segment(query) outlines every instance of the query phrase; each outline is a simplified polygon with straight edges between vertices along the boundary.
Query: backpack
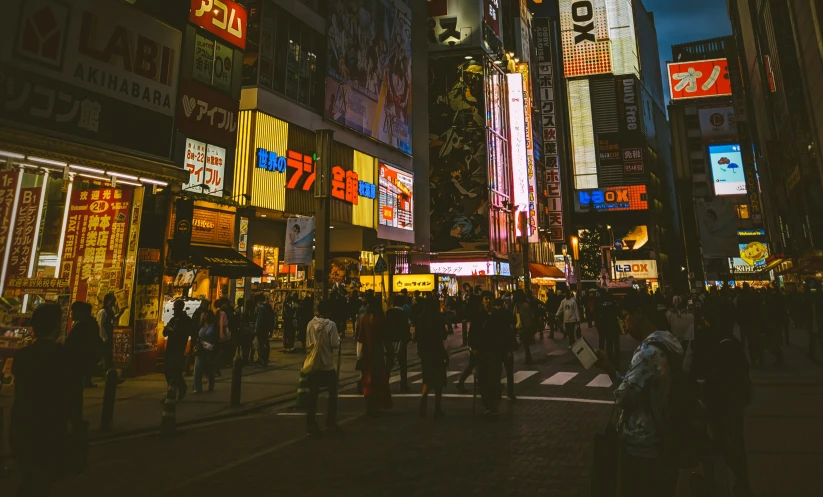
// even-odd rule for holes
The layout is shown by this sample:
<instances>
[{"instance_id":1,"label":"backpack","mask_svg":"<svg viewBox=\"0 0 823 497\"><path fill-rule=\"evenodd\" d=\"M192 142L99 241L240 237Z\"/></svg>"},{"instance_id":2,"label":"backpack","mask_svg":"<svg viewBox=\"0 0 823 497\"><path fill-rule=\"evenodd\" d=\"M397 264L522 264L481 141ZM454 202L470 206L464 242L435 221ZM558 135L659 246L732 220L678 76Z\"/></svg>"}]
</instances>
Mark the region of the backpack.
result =
<instances>
[{"instance_id":1,"label":"backpack","mask_svg":"<svg viewBox=\"0 0 823 497\"><path fill-rule=\"evenodd\" d=\"M667 401L665 420L656 419L652 410L650 410L651 417L660 436L661 448L660 454L663 461L678 468L694 468L700 461L701 447L707 437L706 409L697 396L697 386L695 381L683 370L679 356L672 354L663 348L653 343L649 345L656 347L664 353L672 374L670 390Z\"/></svg>"}]
</instances>

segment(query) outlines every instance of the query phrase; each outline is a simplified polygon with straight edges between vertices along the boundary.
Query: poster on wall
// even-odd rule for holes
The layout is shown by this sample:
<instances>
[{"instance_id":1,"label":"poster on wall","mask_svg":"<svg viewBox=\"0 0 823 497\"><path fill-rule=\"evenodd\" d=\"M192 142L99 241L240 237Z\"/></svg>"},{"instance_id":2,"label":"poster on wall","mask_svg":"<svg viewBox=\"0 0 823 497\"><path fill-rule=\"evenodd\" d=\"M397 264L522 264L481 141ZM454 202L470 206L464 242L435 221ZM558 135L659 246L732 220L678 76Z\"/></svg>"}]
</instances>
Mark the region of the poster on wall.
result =
<instances>
[{"instance_id":1,"label":"poster on wall","mask_svg":"<svg viewBox=\"0 0 823 497\"><path fill-rule=\"evenodd\" d=\"M108 188L97 188L85 190L74 189L71 196L71 206L66 225L65 238L59 277L70 281L72 303L78 300L90 302L96 310L102 302L103 295L113 291L119 300L128 300L128 296L120 292L122 285L122 272L128 236L132 194L131 189Z\"/></svg>"},{"instance_id":2,"label":"poster on wall","mask_svg":"<svg viewBox=\"0 0 823 497\"><path fill-rule=\"evenodd\" d=\"M315 229L315 221L314 217L293 217L288 219L286 234L284 263L288 265L311 265L313 258L313 253Z\"/></svg>"},{"instance_id":3,"label":"poster on wall","mask_svg":"<svg viewBox=\"0 0 823 497\"><path fill-rule=\"evenodd\" d=\"M398 149L407 154L411 154L411 10L403 0L366 0L355 3L344 0L329 0L327 77L326 84L326 117Z\"/></svg>"},{"instance_id":4,"label":"poster on wall","mask_svg":"<svg viewBox=\"0 0 823 497\"><path fill-rule=\"evenodd\" d=\"M0 171L0 260L4 260L8 236L11 236L11 220L16 189L19 173L15 170L9 170L7 171Z\"/></svg>"},{"instance_id":5,"label":"poster on wall","mask_svg":"<svg viewBox=\"0 0 823 497\"><path fill-rule=\"evenodd\" d=\"M743 164L740 145L736 144L729 144L725 145L709 145L708 151L711 167L715 194L719 196L726 195L743 195L747 194L746 180L742 165Z\"/></svg>"},{"instance_id":6,"label":"poster on wall","mask_svg":"<svg viewBox=\"0 0 823 497\"><path fill-rule=\"evenodd\" d=\"M695 199L695 207L699 228L703 258L724 258L737 256L740 252L737 231L737 221L733 203L729 199L721 198L716 198L711 200Z\"/></svg>"},{"instance_id":7,"label":"poster on wall","mask_svg":"<svg viewBox=\"0 0 823 497\"><path fill-rule=\"evenodd\" d=\"M6 283L12 278L27 277L30 263L34 255L32 250L34 241L37 234L37 221L42 189L39 187L21 188L18 202L17 215L12 233L6 276Z\"/></svg>"},{"instance_id":8,"label":"poster on wall","mask_svg":"<svg viewBox=\"0 0 823 497\"><path fill-rule=\"evenodd\" d=\"M378 174L379 181L378 204L378 238L409 242L414 243L414 177L412 173L396 167L380 162Z\"/></svg>"},{"instance_id":9,"label":"poster on wall","mask_svg":"<svg viewBox=\"0 0 823 497\"><path fill-rule=\"evenodd\" d=\"M429 105L431 217L431 251L459 251L489 250L489 220L487 164L483 68L466 60L461 56L431 60L431 76L429 90Z\"/></svg>"},{"instance_id":10,"label":"poster on wall","mask_svg":"<svg viewBox=\"0 0 823 497\"><path fill-rule=\"evenodd\" d=\"M206 185L200 191L215 196L223 196L225 172L226 149L188 138L186 142L186 167L190 174L189 180L183 185L183 189Z\"/></svg>"}]
</instances>

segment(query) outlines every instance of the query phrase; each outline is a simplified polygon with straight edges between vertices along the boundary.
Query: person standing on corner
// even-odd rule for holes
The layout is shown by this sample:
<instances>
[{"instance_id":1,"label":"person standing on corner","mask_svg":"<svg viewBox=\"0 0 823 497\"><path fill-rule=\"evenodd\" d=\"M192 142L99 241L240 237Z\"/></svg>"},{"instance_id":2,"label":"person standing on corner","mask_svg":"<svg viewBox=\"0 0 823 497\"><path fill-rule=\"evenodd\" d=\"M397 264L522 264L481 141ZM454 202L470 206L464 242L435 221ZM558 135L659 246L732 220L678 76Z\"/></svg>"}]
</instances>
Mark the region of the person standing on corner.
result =
<instances>
[{"instance_id":1,"label":"person standing on corner","mask_svg":"<svg viewBox=\"0 0 823 497\"><path fill-rule=\"evenodd\" d=\"M446 385L446 369L448 361L448 355L444 343L448 335L447 324L439 310L438 301L432 298L425 300L425 308L418 320L416 335L418 354L421 359L423 381L419 409L420 416L425 417L427 413L427 402L429 391L434 390L435 398L434 417L439 418L445 414L441 407L442 390Z\"/></svg>"},{"instance_id":2,"label":"person standing on corner","mask_svg":"<svg viewBox=\"0 0 823 497\"><path fill-rule=\"evenodd\" d=\"M503 364L506 371L506 388L508 400L512 401L516 400L514 392L514 359L513 354L519 349L518 336L515 326L516 325L515 318L505 307L504 301L499 298L495 300L495 309L502 312L510 322L505 330L510 344L505 354Z\"/></svg>"},{"instance_id":3,"label":"person standing on corner","mask_svg":"<svg viewBox=\"0 0 823 497\"><path fill-rule=\"evenodd\" d=\"M194 342L197 336L194 323L185 310L185 302L181 300L175 300L173 306L173 316L163 329L163 336L167 339L164 363L165 376L168 385L176 387L178 394L178 400L183 400L187 390L187 386L183 377L183 372L185 365L185 355L186 347L190 339Z\"/></svg>"},{"instance_id":4,"label":"person standing on corner","mask_svg":"<svg viewBox=\"0 0 823 497\"><path fill-rule=\"evenodd\" d=\"M97 312L97 320L100 332L100 336L103 342L104 377L109 369L113 368L113 346L114 330L117 322L125 310L116 311L116 298L114 293L108 293L104 296L103 303L103 307Z\"/></svg>"},{"instance_id":5,"label":"person standing on corner","mask_svg":"<svg viewBox=\"0 0 823 497\"><path fill-rule=\"evenodd\" d=\"M258 364L263 367L268 366L270 357L270 345L269 340L276 325L274 310L267 300L265 294L258 294L255 299L257 307L254 329L258 344Z\"/></svg>"},{"instance_id":6,"label":"person standing on corner","mask_svg":"<svg viewBox=\"0 0 823 497\"><path fill-rule=\"evenodd\" d=\"M471 324L470 346L476 353L477 375L478 386L485 409L485 416L490 420L497 420L500 397L500 380L502 373L502 364L510 343L505 331L512 321L503 312L494 308L494 294L488 290L481 293L482 308L473 317Z\"/></svg>"},{"instance_id":7,"label":"person standing on corner","mask_svg":"<svg viewBox=\"0 0 823 497\"><path fill-rule=\"evenodd\" d=\"M209 382L208 391L213 391L215 382L215 349L218 339L218 331L216 328L215 315L211 313L204 314L204 322L198 333L198 343L196 347L196 356L194 372L194 381L193 392L196 394L202 393L202 379L204 372Z\"/></svg>"},{"instance_id":8,"label":"person standing on corner","mask_svg":"<svg viewBox=\"0 0 823 497\"><path fill-rule=\"evenodd\" d=\"M317 436L322 434L316 420L317 400L320 388L327 387L329 397L327 406L326 429L329 433L339 431L336 420L338 396L338 379L336 370L335 349L339 349L341 345L341 340L335 323L329 317L334 309L334 304L328 300L321 300L318 306L319 315L313 318L307 326L306 339L307 354L301 372L306 375L309 389L309 394L307 410L307 417L308 435Z\"/></svg>"},{"instance_id":9,"label":"person standing on corner","mask_svg":"<svg viewBox=\"0 0 823 497\"><path fill-rule=\"evenodd\" d=\"M388 328L388 334L391 344L391 349L387 358L387 371L390 376L396 359L400 370L400 390L402 394L411 391L408 382L407 349L409 341L411 340L410 321L409 313L400 306L400 302L406 301L401 297L391 297L389 303L390 307L386 312L386 316Z\"/></svg>"},{"instance_id":10,"label":"person standing on corner","mask_svg":"<svg viewBox=\"0 0 823 497\"><path fill-rule=\"evenodd\" d=\"M570 349L575 341L576 330L579 325L581 320L580 311L577 300L573 297L570 290L566 290L565 297L561 302L556 313L556 317L561 318L564 325L564 332L568 339Z\"/></svg>"},{"instance_id":11,"label":"person standing on corner","mask_svg":"<svg viewBox=\"0 0 823 497\"><path fill-rule=\"evenodd\" d=\"M372 416L380 415L380 409L388 409L392 407L392 400L389 388L389 381L385 358L385 353L387 325L381 298L372 296L368 302L367 313L360 319L358 340L358 359L361 363L362 387L367 406L367 413Z\"/></svg>"}]
</instances>

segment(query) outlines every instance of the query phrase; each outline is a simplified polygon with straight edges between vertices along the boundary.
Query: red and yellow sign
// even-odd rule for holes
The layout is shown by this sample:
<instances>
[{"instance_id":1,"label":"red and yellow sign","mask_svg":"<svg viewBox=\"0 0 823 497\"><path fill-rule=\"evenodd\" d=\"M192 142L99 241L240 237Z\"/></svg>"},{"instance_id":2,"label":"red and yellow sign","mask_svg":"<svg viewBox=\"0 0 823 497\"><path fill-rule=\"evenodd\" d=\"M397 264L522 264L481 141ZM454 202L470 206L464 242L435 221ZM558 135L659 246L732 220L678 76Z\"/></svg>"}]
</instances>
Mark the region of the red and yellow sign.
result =
<instances>
[{"instance_id":1,"label":"red and yellow sign","mask_svg":"<svg viewBox=\"0 0 823 497\"><path fill-rule=\"evenodd\" d=\"M69 287L69 280L63 279L44 277L45 278L13 278L8 281L7 289L12 290L20 290L24 293L35 293L39 294L52 293L61 293Z\"/></svg>"},{"instance_id":2,"label":"red and yellow sign","mask_svg":"<svg viewBox=\"0 0 823 497\"><path fill-rule=\"evenodd\" d=\"M729 78L728 61L724 58L691 62L675 63L668 63L668 73L671 96L672 100L721 96L732 94L731 83Z\"/></svg>"},{"instance_id":3,"label":"red and yellow sign","mask_svg":"<svg viewBox=\"0 0 823 497\"><path fill-rule=\"evenodd\" d=\"M231 0L192 0L189 21L199 26L242 49L246 48L246 36L248 16L244 7Z\"/></svg>"}]
</instances>

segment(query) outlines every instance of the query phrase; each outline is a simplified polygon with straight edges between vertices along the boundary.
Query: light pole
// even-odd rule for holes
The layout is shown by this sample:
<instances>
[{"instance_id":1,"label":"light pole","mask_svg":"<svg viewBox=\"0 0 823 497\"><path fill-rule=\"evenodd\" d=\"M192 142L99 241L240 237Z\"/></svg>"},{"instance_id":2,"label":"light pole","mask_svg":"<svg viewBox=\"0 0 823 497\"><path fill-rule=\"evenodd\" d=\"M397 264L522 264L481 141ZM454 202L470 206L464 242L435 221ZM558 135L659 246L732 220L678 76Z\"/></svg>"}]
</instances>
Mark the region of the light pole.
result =
<instances>
[{"instance_id":1,"label":"light pole","mask_svg":"<svg viewBox=\"0 0 823 497\"><path fill-rule=\"evenodd\" d=\"M582 289L582 274L580 273L579 252L579 237L572 235L571 238L574 268L576 276L576 288L579 293Z\"/></svg>"}]
</instances>

